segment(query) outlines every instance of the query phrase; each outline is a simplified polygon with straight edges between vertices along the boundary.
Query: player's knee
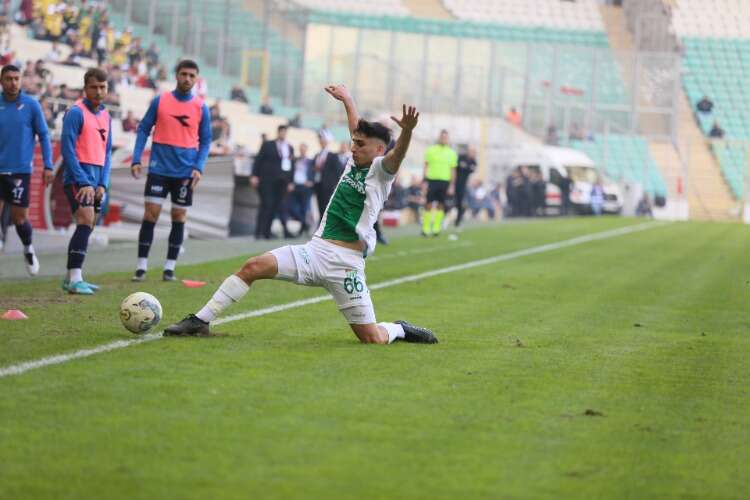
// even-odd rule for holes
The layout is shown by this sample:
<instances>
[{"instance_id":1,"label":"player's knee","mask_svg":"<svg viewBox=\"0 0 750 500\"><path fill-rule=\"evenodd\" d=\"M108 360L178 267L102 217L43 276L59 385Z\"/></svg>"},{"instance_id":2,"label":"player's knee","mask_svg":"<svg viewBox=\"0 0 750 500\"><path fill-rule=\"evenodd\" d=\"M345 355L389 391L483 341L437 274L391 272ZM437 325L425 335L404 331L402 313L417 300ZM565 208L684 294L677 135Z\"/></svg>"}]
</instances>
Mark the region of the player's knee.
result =
<instances>
[{"instance_id":1,"label":"player's knee","mask_svg":"<svg viewBox=\"0 0 750 500\"><path fill-rule=\"evenodd\" d=\"M173 208L171 214L171 218L173 222L183 223L186 222L187 216L187 212L185 209L181 209Z\"/></svg>"},{"instance_id":2,"label":"player's knee","mask_svg":"<svg viewBox=\"0 0 750 500\"><path fill-rule=\"evenodd\" d=\"M94 211L92 207L87 207L79 209L76 213L76 225L85 225L93 227L94 225L95 215Z\"/></svg>"},{"instance_id":3,"label":"player's knee","mask_svg":"<svg viewBox=\"0 0 750 500\"><path fill-rule=\"evenodd\" d=\"M11 210L11 220L12 224L17 225L18 225L22 224L26 222L27 218L25 211L19 211Z\"/></svg>"},{"instance_id":4,"label":"player's knee","mask_svg":"<svg viewBox=\"0 0 750 500\"><path fill-rule=\"evenodd\" d=\"M161 206L157 204L150 203L146 203L144 211L144 215L143 217L145 221L150 222L157 222L161 211Z\"/></svg>"},{"instance_id":5,"label":"player's knee","mask_svg":"<svg viewBox=\"0 0 750 500\"><path fill-rule=\"evenodd\" d=\"M248 283L258 278L262 273L263 267L261 262L258 257L253 257L245 262L245 263L237 274L243 280Z\"/></svg>"}]
</instances>

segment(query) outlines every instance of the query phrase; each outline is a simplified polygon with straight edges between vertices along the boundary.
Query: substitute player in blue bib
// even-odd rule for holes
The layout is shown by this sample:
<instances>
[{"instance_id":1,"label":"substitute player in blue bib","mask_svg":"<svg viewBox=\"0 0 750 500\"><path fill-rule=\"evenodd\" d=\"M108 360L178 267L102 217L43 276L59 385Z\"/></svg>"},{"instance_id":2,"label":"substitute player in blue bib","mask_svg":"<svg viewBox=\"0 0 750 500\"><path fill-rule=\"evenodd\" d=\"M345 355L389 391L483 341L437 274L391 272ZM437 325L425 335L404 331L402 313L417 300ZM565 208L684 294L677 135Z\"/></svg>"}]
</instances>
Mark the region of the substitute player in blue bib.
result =
<instances>
[{"instance_id":1,"label":"substitute player in blue bib","mask_svg":"<svg viewBox=\"0 0 750 500\"><path fill-rule=\"evenodd\" d=\"M156 97L152 102L139 126L131 169L133 175L136 179L142 174L141 157L152 128L154 133L145 192L145 210L139 235L138 260L132 281L143 281L147 270L149 253L153 238L155 225L160 215L163 202L169 194L172 202L171 214L172 225L169 237L167 257L162 276L164 281L176 280L174 272L176 263L183 240L188 207L192 205L193 191L201 178L209 151L211 139L211 126L209 110L202 98L190 94L199 75L199 66L192 60L182 60L176 67L176 89Z\"/></svg>"},{"instance_id":2,"label":"substitute player in blue bib","mask_svg":"<svg viewBox=\"0 0 750 500\"><path fill-rule=\"evenodd\" d=\"M0 82L2 86L2 95L0 99L0 214L5 202L11 205L11 220L24 247L24 257L27 270L32 277L39 272L39 263L32 244L32 227L28 219L30 181L33 169L33 155L37 137L42 150L45 185L49 185L53 179L52 155L48 130L41 107L37 101L21 91L21 73L18 67L11 65L5 65L0 72Z\"/></svg>"},{"instance_id":3,"label":"substitute player in blue bib","mask_svg":"<svg viewBox=\"0 0 750 500\"><path fill-rule=\"evenodd\" d=\"M64 189L71 206L76 226L68 247L67 275L63 283L63 289L72 294L92 295L99 287L83 280L82 269L90 235L94 227L96 215L105 198L110 176L112 140L110 115L102 103L107 93L107 73L97 68L87 70L84 76L84 98L78 101L67 112L63 121L61 143L64 171Z\"/></svg>"}]
</instances>

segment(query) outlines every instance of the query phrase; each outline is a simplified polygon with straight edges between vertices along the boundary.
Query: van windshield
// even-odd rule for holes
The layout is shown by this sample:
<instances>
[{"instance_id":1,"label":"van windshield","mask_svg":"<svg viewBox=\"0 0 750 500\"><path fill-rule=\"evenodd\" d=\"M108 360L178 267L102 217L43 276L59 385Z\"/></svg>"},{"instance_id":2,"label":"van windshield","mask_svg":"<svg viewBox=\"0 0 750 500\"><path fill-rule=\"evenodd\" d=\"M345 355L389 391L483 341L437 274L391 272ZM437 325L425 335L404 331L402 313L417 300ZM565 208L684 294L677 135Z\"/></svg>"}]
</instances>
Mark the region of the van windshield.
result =
<instances>
[{"instance_id":1,"label":"van windshield","mask_svg":"<svg viewBox=\"0 0 750 500\"><path fill-rule=\"evenodd\" d=\"M593 184L597 181L598 176L598 172L596 168L585 166L566 166L570 178L575 182L585 182Z\"/></svg>"}]
</instances>

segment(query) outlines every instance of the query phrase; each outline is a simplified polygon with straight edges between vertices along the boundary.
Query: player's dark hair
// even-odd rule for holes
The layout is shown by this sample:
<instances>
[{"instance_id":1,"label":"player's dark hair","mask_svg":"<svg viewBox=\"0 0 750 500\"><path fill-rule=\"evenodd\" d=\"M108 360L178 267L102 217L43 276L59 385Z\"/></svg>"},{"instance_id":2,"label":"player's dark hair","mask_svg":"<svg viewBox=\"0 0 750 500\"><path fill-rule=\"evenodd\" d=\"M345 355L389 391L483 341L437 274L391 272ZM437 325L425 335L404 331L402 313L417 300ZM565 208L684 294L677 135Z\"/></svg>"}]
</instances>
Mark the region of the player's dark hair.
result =
<instances>
[{"instance_id":1,"label":"player's dark hair","mask_svg":"<svg viewBox=\"0 0 750 500\"><path fill-rule=\"evenodd\" d=\"M387 145L391 142L391 132L389 128L377 122L370 122L363 119L360 119L354 132L359 133L369 138L375 138L380 140Z\"/></svg>"},{"instance_id":2,"label":"player's dark hair","mask_svg":"<svg viewBox=\"0 0 750 500\"><path fill-rule=\"evenodd\" d=\"M277 132L282 132L280 131L287 130L289 128L288 125L282 124L277 127Z\"/></svg>"},{"instance_id":3,"label":"player's dark hair","mask_svg":"<svg viewBox=\"0 0 750 500\"><path fill-rule=\"evenodd\" d=\"M0 72L0 78L4 77L6 73L12 72L16 72L20 73L21 72L19 68L18 67L14 65L9 64L4 66L3 66L1 71Z\"/></svg>"},{"instance_id":4,"label":"player's dark hair","mask_svg":"<svg viewBox=\"0 0 750 500\"><path fill-rule=\"evenodd\" d=\"M106 82L108 78L106 72L99 68L92 68L87 70L84 76L84 87L88 84L91 79L95 79L96 82Z\"/></svg>"},{"instance_id":5,"label":"player's dark hair","mask_svg":"<svg viewBox=\"0 0 750 500\"><path fill-rule=\"evenodd\" d=\"M175 69L175 73L179 73L183 69L195 69L199 74L200 70L198 64L192 60L186 59L180 61L177 65Z\"/></svg>"}]
</instances>

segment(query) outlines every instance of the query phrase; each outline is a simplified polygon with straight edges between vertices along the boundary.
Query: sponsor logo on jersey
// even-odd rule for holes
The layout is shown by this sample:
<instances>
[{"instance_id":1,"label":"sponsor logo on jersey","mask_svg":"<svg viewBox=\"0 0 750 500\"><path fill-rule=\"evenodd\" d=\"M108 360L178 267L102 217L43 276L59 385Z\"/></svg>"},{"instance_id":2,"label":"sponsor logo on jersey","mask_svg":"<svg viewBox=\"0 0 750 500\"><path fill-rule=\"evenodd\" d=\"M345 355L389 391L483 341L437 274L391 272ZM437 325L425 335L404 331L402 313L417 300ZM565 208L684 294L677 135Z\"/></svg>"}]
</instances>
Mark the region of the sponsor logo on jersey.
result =
<instances>
[{"instance_id":1,"label":"sponsor logo on jersey","mask_svg":"<svg viewBox=\"0 0 750 500\"><path fill-rule=\"evenodd\" d=\"M356 180L348 176L343 178L343 182L351 187L361 194L366 194L365 185L361 180Z\"/></svg>"},{"instance_id":2,"label":"sponsor logo on jersey","mask_svg":"<svg viewBox=\"0 0 750 500\"><path fill-rule=\"evenodd\" d=\"M187 115L169 115L171 116L177 120L183 127L188 127L190 126L188 121L190 117Z\"/></svg>"},{"instance_id":3,"label":"sponsor logo on jersey","mask_svg":"<svg viewBox=\"0 0 750 500\"><path fill-rule=\"evenodd\" d=\"M152 185L151 187L151 191L154 193L160 193L163 191L164 187L160 185Z\"/></svg>"}]
</instances>

